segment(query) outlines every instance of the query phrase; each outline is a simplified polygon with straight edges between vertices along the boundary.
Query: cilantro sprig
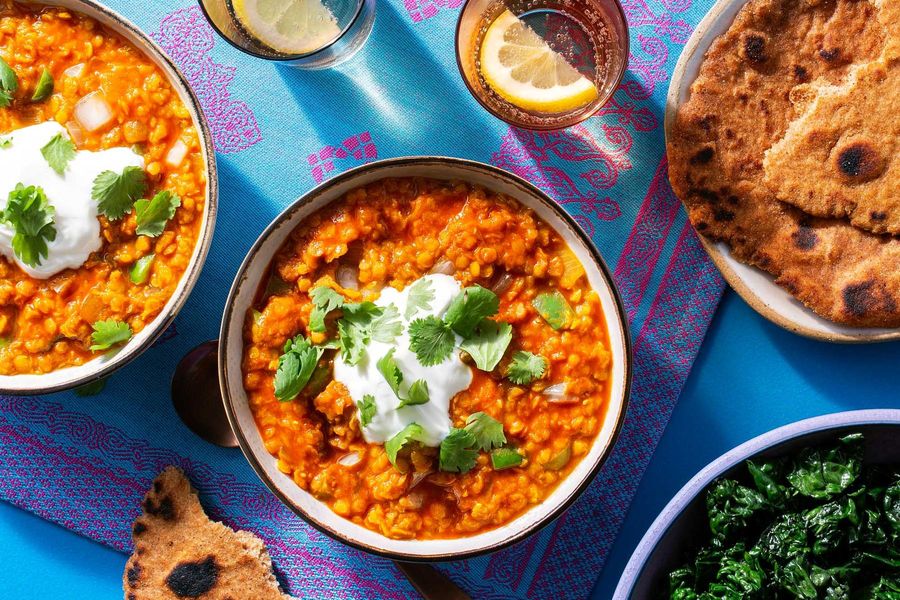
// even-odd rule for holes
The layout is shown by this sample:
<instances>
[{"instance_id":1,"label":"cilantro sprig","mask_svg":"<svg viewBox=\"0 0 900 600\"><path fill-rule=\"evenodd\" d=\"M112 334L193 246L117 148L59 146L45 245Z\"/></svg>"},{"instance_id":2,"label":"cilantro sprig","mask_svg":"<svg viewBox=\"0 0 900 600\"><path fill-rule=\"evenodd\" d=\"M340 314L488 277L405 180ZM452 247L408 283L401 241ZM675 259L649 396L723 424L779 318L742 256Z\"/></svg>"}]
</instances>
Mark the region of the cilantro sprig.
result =
<instances>
[{"instance_id":1,"label":"cilantro sprig","mask_svg":"<svg viewBox=\"0 0 900 600\"><path fill-rule=\"evenodd\" d=\"M96 322L92 325L93 331L91 338L92 344L89 349L92 351L105 351L113 347L124 343L131 339L133 335L133 331L128 323L116 320L110 319Z\"/></svg>"},{"instance_id":2,"label":"cilantro sprig","mask_svg":"<svg viewBox=\"0 0 900 600\"><path fill-rule=\"evenodd\" d=\"M143 170L135 166L127 166L120 174L110 170L100 173L94 180L92 190L92 198L98 202L98 211L111 220L121 219L131 211L137 200L141 198L147 189L147 183L146 176Z\"/></svg>"},{"instance_id":3,"label":"cilantro sprig","mask_svg":"<svg viewBox=\"0 0 900 600\"><path fill-rule=\"evenodd\" d=\"M396 467L397 463L397 458L400 451L409 446L414 442L422 442L425 438L425 433L423 428L419 425L415 423L411 423L385 443L384 448L390 462Z\"/></svg>"},{"instance_id":4,"label":"cilantro sprig","mask_svg":"<svg viewBox=\"0 0 900 600\"><path fill-rule=\"evenodd\" d=\"M287 341L284 347L284 353L280 356L274 381L275 397L282 402L288 402L296 398L309 382L318 363L324 352L325 348L314 345L301 334Z\"/></svg>"},{"instance_id":5,"label":"cilantro sprig","mask_svg":"<svg viewBox=\"0 0 900 600\"><path fill-rule=\"evenodd\" d=\"M69 163L76 155L76 149L74 143L67 137L61 133L57 133L40 151L43 156L51 168L60 175L63 175Z\"/></svg>"},{"instance_id":6,"label":"cilantro sprig","mask_svg":"<svg viewBox=\"0 0 900 600\"><path fill-rule=\"evenodd\" d=\"M55 210L47 198L42 188L34 186L26 187L20 182L9 195L5 209L0 214L0 218L14 229L12 244L15 255L25 264L32 267L40 265L42 259L47 258L49 250L47 242L54 241L57 233L54 221Z\"/></svg>"},{"instance_id":7,"label":"cilantro sprig","mask_svg":"<svg viewBox=\"0 0 900 600\"><path fill-rule=\"evenodd\" d=\"M0 108L4 108L9 106L13 98L13 94L18 90L18 78L15 72L4 59L0 56Z\"/></svg>"},{"instance_id":8,"label":"cilantro sprig","mask_svg":"<svg viewBox=\"0 0 900 600\"><path fill-rule=\"evenodd\" d=\"M524 351L519 351L513 354L513 355L507 371L507 378L512 382L518 385L525 385L539 379L543 376L547 366L547 360L542 356Z\"/></svg>"},{"instance_id":9,"label":"cilantro sprig","mask_svg":"<svg viewBox=\"0 0 900 600\"><path fill-rule=\"evenodd\" d=\"M463 341L460 348L469 354L480 370L489 372L496 368L506 351L512 339L512 326L507 323L501 323L488 319L483 319L479 324L473 336Z\"/></svg>"},{"instance_id":10,"label":"cilantro sprig","mask_svg":"<svg viewBox=\"0 0 900 600\"><path fill-rule=\"evenodd\" d=\"M176 209L182 204L179 196L168 191L164 190L159 192L150 200L143 199L135 201L134 206L136 217L136 234L151 237L158 237L164 230L167 222L174 217Z\"/></svg>"},{"instance_id":11,"label":"cilantro sprig","mask_svg":"<svg viewBox=\"0 0 900 600\"><path fill-rule=\"evenodd\" d=\"M411 319L416 313L427 311L431 309L431 304L435 298L435 294L431 282L426 279L419 279L410 286L405 314L405 319Z\"/></svg>"},{"instance_id":12,"label":"cilantro sprig","mask_svg":"<svg viewBox=\"0 0 900 600\"><path fill-rule=\"evenodd\" d=\"M424 366L433 366L441 363L452 354L456 341L453 331L443 320L433 315L413 321L409 326L410 348L416 355L419 362Z\"/></svg>"},{"instance_id":13,"label":"cilantro sprig","mask_svg":"<svg viewBox=\"0 0 900 600\"><path fill-rule=\"evenodd\" d=\"M401 390L401 385L404 380L402 371L394 358L396 348L391 348L376 364L377 369L382 375L400 402L396 409L403 408L407 406L422 405L430 401L427 383L424 379L414 381L405 394Z\"/></svg>"},{"instance_id":14,"label":"cilantro sprig","mask_svg":"<svg viewBox=\"0 0 900 600\"><path fill-rule=\"evenodd\" d=\"M359 411L359 419L362 427L367 427L371 422L377 412L377 408L374 396L370 394L366 394L361 401L357 401L356 405Z\"/></svg>"},{"instance_id":15,"label":"cilantro sprig","mask_svg":"<svg viewBox=\"0 0 900 600\"><path fill-rule=\"evenodd\" d=\"M398 409L408 406L413 406L425 404L429 402L430 398L427 381L423 379L420 379L413 382L409 388L406 396L401 399Z\"/></svg>"},{"instance_id":16,"label":"cilantro sprig","mask_svg":"<svg viewBox=\"0 0 900 600\"><path fill-rule=\"evenodd\" d=\"M8 136L0 136L0 149L6 149L12 146L12 138Z\"/></svg>"},{"instance_id":17,"label":"cilantro sprig","mask_svg":"<svg viewBox=\"0 0 900 600\"><path fill-rule=\"evenodd\" d=\"M483 319L495 315L499 309L499 299L494 292L477 285L465 288L451 301L443 320L457 333L464 338L471 337Z\"/></svg>"},{"instance_id":18,"label":"cilantro sprig","mask_svg":"<svg viewBox=\"0 0 900 600\"><path fill-rule=\"evenodd\" d=\"M310 315L309 327L311 331L321 333L326 332L325 317L332 311L342 307L345 301L343 296L331 288L320 286L310 290L310 297L313 303L313 308Z\"/></svg>"},{"instance_id":19,"label":"cilantro sprig","mask_svg":"<svg viewBox=\"0 0 900 600\"><path fill-rule=\"evenodd\" d=\"M367 344L372 340L388 344L392 343L402 331L402 325L398 309L392 304L385 307L380 307L371 302L343 304L343 315L338 322L338 345L341 351L342 358L350 365L356 365L361 361Z\"/></svg>"},{"instance_id":20,"label":"cilantro sprig","mask_svg":"<svg viewBox=\"0 0 900 600\"><path fill-rule=\"evenodd\" d=\"M479 450L489 451L503 447L506 442L506 437L503 431L502 423L482 412L478 412L469 416L463 429L451 428L450 433L441 443L439 454L439 468L443 471L466 473L475 466Z\"/></svg>"}]
</instances>

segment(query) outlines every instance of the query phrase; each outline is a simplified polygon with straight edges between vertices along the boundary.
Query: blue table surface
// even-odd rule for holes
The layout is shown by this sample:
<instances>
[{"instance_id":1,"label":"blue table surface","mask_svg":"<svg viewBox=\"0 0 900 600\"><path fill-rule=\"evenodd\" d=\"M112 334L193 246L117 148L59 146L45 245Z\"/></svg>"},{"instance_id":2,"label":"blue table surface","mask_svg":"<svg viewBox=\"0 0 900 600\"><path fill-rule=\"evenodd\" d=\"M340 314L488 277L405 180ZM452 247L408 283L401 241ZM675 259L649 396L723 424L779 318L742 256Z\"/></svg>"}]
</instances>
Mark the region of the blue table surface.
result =
<instances>
[{"instance_id":1,"label":"blue table surface","mask_svg":"<svg viewBox=\"0 0 900 600\"><path fill-rule=\"evenodd\" d=\"M844 346L821 343L795 336L763 320L730 290L725 296L670 423L650 465L608 563L593 592L593 599L610 599L619 576L635 546L656 515L689 478L719 454L767 430L802 418L844 410L900 406L896 390L896 365L900 363L900 344ZM0 598L37 598L97 599L122 598L121 575L127 557L0 501L0 561L7 566L0 577Z\"/></svg>"}]
</instances>

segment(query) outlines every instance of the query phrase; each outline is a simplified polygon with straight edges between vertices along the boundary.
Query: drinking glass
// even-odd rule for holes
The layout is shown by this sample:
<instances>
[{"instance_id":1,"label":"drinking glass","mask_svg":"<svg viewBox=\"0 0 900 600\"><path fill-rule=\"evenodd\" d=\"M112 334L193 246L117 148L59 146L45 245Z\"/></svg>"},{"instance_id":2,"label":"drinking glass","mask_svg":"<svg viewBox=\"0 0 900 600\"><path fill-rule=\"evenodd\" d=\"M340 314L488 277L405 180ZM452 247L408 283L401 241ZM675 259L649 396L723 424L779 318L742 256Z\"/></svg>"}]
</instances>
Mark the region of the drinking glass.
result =
<instances>
[{"instance_id":1,"label":"drinking glass","mask_svg":"<svg viewBox=\"0 0 900 600\"><path fill-rule=\"evenodd\" d=\"M507 123L524 129L543 130L561 129L585 121L608 101L620 83L626 69L629 53L627 21L618 0L468 0L462 9L457 26L456 47L458 66L463 79L472 94L485 109ZM509 10L523 22L580 73L593 82L597 90L597 97L586 105L561 112L550 113L524 109L509 102L491 88L480 72L480 56L481 44L489 27L505 10Z\"/></svg>"},{"instance_id":2,"label":"drinking glass","mask_svg":"<svg viewBox=\"0 0 900 600\"><path fill-rule=\"evenodd\" d=\"M235 14L234 0L198 0L206 17L214 29L228 42L240 50L255 57L306 69L320 69L332 67L352 57L363 45L371 32L375 16L375 0L322 0L322 3L334 17L339 32L316 48L302 54L290 54L276 50L251 33Z\"/></svg>"}]
</instances>

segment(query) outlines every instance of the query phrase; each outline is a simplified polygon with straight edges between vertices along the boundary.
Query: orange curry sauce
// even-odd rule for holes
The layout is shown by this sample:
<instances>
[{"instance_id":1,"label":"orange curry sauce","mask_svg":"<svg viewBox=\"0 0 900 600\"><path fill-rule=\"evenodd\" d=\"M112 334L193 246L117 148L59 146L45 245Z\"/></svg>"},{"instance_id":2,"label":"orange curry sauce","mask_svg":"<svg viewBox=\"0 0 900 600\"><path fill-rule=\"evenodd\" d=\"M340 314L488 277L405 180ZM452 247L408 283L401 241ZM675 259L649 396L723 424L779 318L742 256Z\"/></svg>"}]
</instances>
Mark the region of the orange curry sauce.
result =
<instances>
[{"instance_id":1,"label":"orange curry sauce","mask_svg":"<svg viewBox=\"0 0 900 600\"><path fill-rule=\"evenodd\" d=\"M510 199L465 184L391 178L350 192L346 197L319 211L291 236L274 261L271 280L247 316L245 329L244 382L263 441L282 471L340 515L394 539L426 539L468 536L505 524L546 498L588 451L602 425L609 397L610 351L598 294L589 287L584 269L558 234L532 212ZM335 288L352 301L376 299L384 285L401 289L431 271L452 272L463 287L476 284L496 290L501 308L495 319L513 325L513 341L497 369L489 374L473 367L472 385L452 399L450 409L453 425L462 428L468 416L481 410L503 423L506 437L527 459L518 467L495 472L487 454L480 454L475 468L465 474L438 472L437 449L418 446L402 452L396 468L390 464L382 445L369 444L363 439L354 403L343 385L329 378L314 391L287 403L274 397L273 379L285 341L301 332L318 344L335 333L331 322L326 337L308 330L311 301L307 292L320 284ZM502 376L514 351L525 350L544 356L549 364L544 377L528 385L515 385ZM568 327L554 331L531 305L537 293L560 290L575 311ZM553 403L543 389L560 382L567 382L566 403ZM338 461L356 452L362 459L348 467ZM345 288L348 273L352 273L359 285ZM335 352L327 352L321 362L329 367Z\"/></svg>"},{"instance_id":2,"label":"orange curry sauce","mask_svg":"<svg viewBox=\"0 0 900 600\"><path fill-rule=\"evenodd\" d=\"M66 127L78 150L98 150L131 145L143 155L148 185L145 198L165 189L181 197L181 204L161 235L153 238L135 235L135 212L113 223L100 215L102 248L77 270L68 269L46 280L33 279L11 262L0 256L0 374L45 373L63 367L82 364L101 354L89 351L93 322L109 319L127 322L136 334L158 315L172 295L192 256L203 219L206 183L206 170L198 136L189 112L160 69L151 60L119 36L89 18L64 9L21 4L0 0L0 54L17 74L19 87L10 106L0 109L0 134L53 120ZM91 134L79 127L73 115L77 102L92 92L99 92L113 111L113 121ZM155 253L150 276L141 285L130 282L129 271L137 259ZM54 79L54 93L42 103L29 100L45 67ZM179 140L186 148L186 156L176 167L165 161L170 150ZM7 190L1 191L0 208L5 207Z\"/></svg>"}]
</instances>

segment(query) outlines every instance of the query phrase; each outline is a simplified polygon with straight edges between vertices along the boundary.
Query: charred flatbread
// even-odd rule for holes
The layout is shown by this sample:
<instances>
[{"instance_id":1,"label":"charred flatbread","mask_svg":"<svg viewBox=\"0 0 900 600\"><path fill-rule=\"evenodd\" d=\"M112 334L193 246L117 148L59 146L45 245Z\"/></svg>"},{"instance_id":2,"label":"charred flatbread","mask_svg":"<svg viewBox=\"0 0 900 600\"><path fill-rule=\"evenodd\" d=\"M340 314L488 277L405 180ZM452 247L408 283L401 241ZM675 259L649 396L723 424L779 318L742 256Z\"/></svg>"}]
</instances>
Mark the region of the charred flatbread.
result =
<instances>
[{"instance_id":1,"label":"charred flatbread","mask_svg":"<svg viewBox=\"0 0 900 600\"><path fill-rule=\"evenodd\" d=\"M751 0L739 13L729 30L712 44L692 86L689 100L680 107L668 136L671 184L687 208L692 222L701 235L727 242L736 258L772 273L778 283L821 316L848 326L900 327L900 240L859 230L845 221L814 217L778 201L764 183L763 156L784 134L799 111L809 106L809 83L840 84L854 67L878 59L890 35L877 6L865 0Z\"/></svg>"},{"instance_id":2,"label":"charred flatbread","mask_svg":"<svg viewBox=\"0 0 900 600\"><path fill-rule=\"evenodd\" d=\"M153 483L143 502L143 513L133 524L134 552L127 562L123 580L125 600L181 600L187 598L209 600L243 599L264 600L293 600L290 596L283 594L273 573L270 558L262 541L250 532L235 531L220 523L211 521L203 511L197 495L182 471L169 466Z\"/></svg>"}]
</instances>

